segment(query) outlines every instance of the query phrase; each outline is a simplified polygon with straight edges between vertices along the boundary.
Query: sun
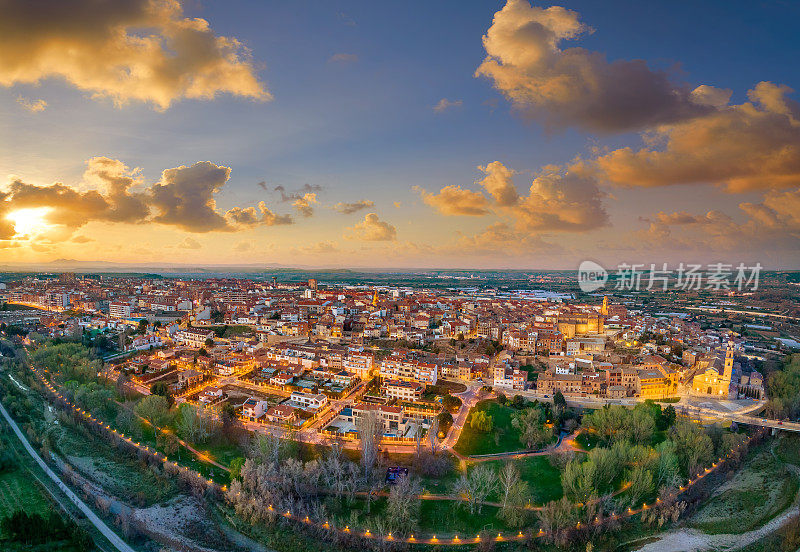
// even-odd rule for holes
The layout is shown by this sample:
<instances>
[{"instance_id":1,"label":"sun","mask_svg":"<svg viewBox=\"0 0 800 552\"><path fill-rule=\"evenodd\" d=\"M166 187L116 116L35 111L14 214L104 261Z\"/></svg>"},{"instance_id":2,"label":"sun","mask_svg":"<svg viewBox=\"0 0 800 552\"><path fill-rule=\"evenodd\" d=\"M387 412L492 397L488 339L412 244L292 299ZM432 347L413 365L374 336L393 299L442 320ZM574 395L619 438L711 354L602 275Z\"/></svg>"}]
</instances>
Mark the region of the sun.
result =
<instances>
[{"instance_id":1,"label":"sun","mask_svg":"<svg viewBox=\"0 0 800 552\"><path fill-rule=\"evenodd\" d=\"M41 207L37 208L31 208L21 209L8 214L6 218L13 222L16 236L34 236L42 233L52 227L46 220L45 216L53 209L49 207Z\"/></svg>"}]
</instances>

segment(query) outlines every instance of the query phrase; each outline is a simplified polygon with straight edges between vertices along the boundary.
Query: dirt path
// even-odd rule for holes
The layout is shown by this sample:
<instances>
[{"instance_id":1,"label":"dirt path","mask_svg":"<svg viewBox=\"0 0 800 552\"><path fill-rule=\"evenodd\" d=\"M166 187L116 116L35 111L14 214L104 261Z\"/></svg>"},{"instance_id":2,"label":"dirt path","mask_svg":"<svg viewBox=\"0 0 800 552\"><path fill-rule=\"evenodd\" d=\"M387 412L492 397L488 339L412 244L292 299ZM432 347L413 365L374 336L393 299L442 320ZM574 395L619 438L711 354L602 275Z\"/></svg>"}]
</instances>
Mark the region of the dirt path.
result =
<instances>
[{"instance_id":1,"label":"dirt path","mask_svg":"<svg viewBox=\"0 0 800 552\"><path fill-rule=\"evenodd\" d=\"M775 532L789 522L791 518L800 513L800 490L799 490L792 505L780 514L758 529L741 534L707 534L697 529L681 528L669 531L659 536L657 541L648 544L638 549L638 552L681 552L711 550L718 551L733 551L742 549ZM789 464L783 464L794 473L796 477L800 477L800 467ZM775 455L773 443L772 454Z\"/></svg>"}]
</instances>

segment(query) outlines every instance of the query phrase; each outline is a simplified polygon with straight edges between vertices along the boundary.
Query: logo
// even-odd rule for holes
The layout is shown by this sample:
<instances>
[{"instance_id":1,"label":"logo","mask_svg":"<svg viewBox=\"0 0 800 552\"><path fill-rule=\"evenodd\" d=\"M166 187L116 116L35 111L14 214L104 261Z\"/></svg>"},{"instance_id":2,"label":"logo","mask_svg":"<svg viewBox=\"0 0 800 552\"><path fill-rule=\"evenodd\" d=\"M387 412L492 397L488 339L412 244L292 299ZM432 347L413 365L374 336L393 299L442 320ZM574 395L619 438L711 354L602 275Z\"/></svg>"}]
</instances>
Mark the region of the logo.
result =
<instances>
[{"instance_id":1,"label":"logo","mask_svg":"<svg viewBox=\"0 0 800 552\"><path fill-rule=\"evenodd\" d=\"M580 263L578 271L578 284L582 292L588 293L602 288L606 283L608 279L608 272L600 265L592 261L586 260Z\"/></svg>"}]
</instances>

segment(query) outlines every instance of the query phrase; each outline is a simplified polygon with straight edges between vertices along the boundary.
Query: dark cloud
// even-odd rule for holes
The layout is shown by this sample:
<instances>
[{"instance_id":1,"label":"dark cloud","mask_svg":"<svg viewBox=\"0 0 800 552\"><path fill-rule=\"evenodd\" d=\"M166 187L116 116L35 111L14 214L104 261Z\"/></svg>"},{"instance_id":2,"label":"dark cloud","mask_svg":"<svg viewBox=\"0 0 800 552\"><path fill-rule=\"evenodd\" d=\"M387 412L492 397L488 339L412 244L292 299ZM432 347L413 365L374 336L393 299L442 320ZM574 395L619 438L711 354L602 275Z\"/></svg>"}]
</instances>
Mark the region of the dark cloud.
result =
<instances>
[{"instance_id":1,"label":"dark cloud","mask_svg":"<svg viewBox=\"0 0 800 552\"><path fill-rule=\"evenodd\" d=\"M526 0L509 0L504 8L496 13L491 26L483 38L487 56L476 72L476 76L486 77L524 114L544 121L551 126L576 126L599 132L615 132L635 130L688 119L709 112L712 108L693 97L689 89L675 84L665 72L651 70L643 60L621 60L609 62L603 54L577 47L562 49L561 42L574 39L593 30L579 21L577 13L559 6L544 9L530 5Z\"/></svg>"},{"instance_id":2,"label":"dark cloud","mask_svg":"<svg viewBox=\"0 0 800 552\"><path fill-rule=\"evenodd\" d=\"M370 200L359 200L359 201L350 203L346 202L340 202L336 204L333 208L337 211L343 214L351 214L359 211L364 209L374 207L374 202Z\"/></svg>"}]
</instances>

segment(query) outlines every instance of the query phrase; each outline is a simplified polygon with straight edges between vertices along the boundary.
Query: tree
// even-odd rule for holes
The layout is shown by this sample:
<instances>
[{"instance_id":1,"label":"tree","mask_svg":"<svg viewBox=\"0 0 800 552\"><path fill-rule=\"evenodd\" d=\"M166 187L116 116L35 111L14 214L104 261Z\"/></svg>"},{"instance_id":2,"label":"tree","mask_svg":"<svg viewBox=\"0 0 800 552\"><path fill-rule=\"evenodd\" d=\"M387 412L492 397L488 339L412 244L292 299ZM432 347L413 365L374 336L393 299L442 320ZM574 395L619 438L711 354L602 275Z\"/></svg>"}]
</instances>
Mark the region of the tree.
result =
<instances>
[{"instance_id":1,"label":"tree","mask_svg":"<svg viewBox=\"0 0 800 552\"><path fill-rule=\"evenodd\" d=\"M380 441L383 431L383 424L378 415L377 411L373 409L365 411L362 417L358 420L357 426L359 438L359 447L361 454L362 467L364 471L365 478L373 468L378 458L379 446Z\"/></svg>"},{"instance_id":2,"label":"tree","mask_svg":"<svg viewBox=\"0 0 800 552\"><path fill-rule=\"evenodd\" d=\"M580 460L574 459L567 464L562 477L562 484L565 494L576 501L583 502L587 502L595 493L596 465L590 460L582 462Z\"/></svg>"},{"instance_id":3,"label":"tree","mask_svg":"<svg viewBox=\"0 0 800 552\"><path fill-rule=\"evenodd\" d=\"M492 468L486 464L480 464L471 470L468 475L462 475L455 485L455 492L466 501L470 514L474 514L477 507L477 512L480 513L482 508L482 503L490 493L494 491L497 485L496 475Z\"/></svg>"},{"instance_id":4,"label":"tree","mask_svg":"<svg viewBox=\"0 0 800 552\"><path fill-rule=\"evenodd\" d=\"M554 412L557 418L566 410L567 406L566 400L563 394L560 390L557 390L553 397Z\"/></svg>"},{"instance_id":5,"label":"tree","mask_svg":"<svg viewBox=\"0 0 800 552\"><path fill-rule=\"evenodd\" d=\"M523 445L529 449L535 449L547 443L552 435L552 432L544 426L545 414L539 407L534 407L512 414L512 426L520 431L520 440Z\"/></svg>"},{"instance_id":6,"label":"tree","mask_svg":"<svg viewBox=\"0 0 800 552\"><path fill-rule=\"evenodd\" d=\"M656 450L658 454L658 459L655 471L655 481L659 488L667 488L678 487L680 480L680 465L675 443L671 440L667 440L657 445Z\"/></svg>"},{"instance_id":7,"label":"tree","mask_svg":"<svg viewBox=\"0 0 800 552\"><path fill-rule=\"evenodd\" d=\"M141 417L149 422L154 428L154 433L156 428L160 427L167 420L169 409L167 399L159 395L150 395L141 399L135 408L135 412Z\"/></svg>"},{"instance_id":8,"label":"tree","mask_svg":"<svg viewBox=\"0 0 800 552\"><path fill-rule=\"evenodd\" d=\"M140 319L138 323L137 328L137 332L141 334L145 333L145 332L147 328L148 324L147 320L144 319Z\"/></svg>"},{"instance_id":9,"label":"tree","mask_svg":"<svg viewBox=\"0 0 800 552\"><path fill-rule=\"evenodd\" d=\"M517 527L522 525L526 518L526 512L524 508L530 497L530 493L528 484L520 479L519 471L513 463L507 462L501 470L498 477L502 499L501 509L498 515L509 525L513 527Z\"/></svg>"},{"instance_id":10,"label":"tree","mask_svg":"<svg viewBox=\"0 0 800 552\"><path fill-rule=\"evenodd\" d=\"M427 432L427 438L431 453L433 456L437 455L439 442L438 443L439 421L439 417L433 417L430 422L430 425Z\"/></svg>"},{"instance_id":11,"label":"tree","mask_svg":"<svg viewBox=\"0 0 800 552\"><path fill-rule=\"evenodd\" d=\"M418 496L421 490L419 484L416 479L411 476L400 477L392 487L387 501L386 516L386 520L392 530L399 533L407 533L413 530L417 526L420 503Z\"/></svg>"},{"instance_id":12,"label":"tree","mask_svg":"<svg viewBox=\"0 0 800 552\"><path fill-rule=\"evenodd\" d=\"M164 382L157 382L152 385L150 390L152 395L158 395L163 397L167 399L168 407L172 406L173 401L168 384Z\"/></svg>"},{"instance_id":13,"label":"tree","mask_svg":"<svg viewBox=\"0 0 800 552\"><path fill-rule=\"evenodd\" d=\"M574 527L577 519L577 515L570 500L566 496L557 501L552 501L544 505L538 513L540 520L540 525L543 532L552 540L558 542L562 541L566 530Z\"/></svg>"},{"instance_id":14,"label":"tree","mask_svg":"<svg viewBox=\"0 0 800 552\"><path fill-rule=\"evenodd\" d=\"M651 472L642 466L638 465L633 467L628 477L630 484L628 492L632 505L638 504L641 499L651 493L654 488L653 476Z\"/></svg>"},{"instance_id":15,"label":"tree","mask_svg":"<svg viewBox=\"0 0 800 552\"><path fill-rule=\"evenodd\" d=\"M693 477L708 465L713 458L713 444L711 438L697 425L686 420L682 420L675 424L670 431L670 439L675 442L678 457L682 468L689 477Z\"/></svg>"},{"instance_id":16,"label":"tree","mask_svg":"<svg viewBox=\"0 0 800 552\"><path fill-rule=\"evenodd\" d=\"M669 429L673 426L676 420L677 416L674 406L668 405L666 408L662 409L661 416L658 424L658 429L663 430Z\"/></svg>"},{"instance_id":17,"label":"tree","mask_svg":"<svg viewBox=\"0 0 800 552\"><path fill-rule=\"evenodd\" d=\"M454 420L452 414L449 412L443 411L438 416L438 420L440 430L446 435L449 431L452 426Z\"/></svg>"},{"instance_id":18,"label":"tree","mask_svg":"<svg viewBox=\"0 0 800 552\"><path fill-rule=\"evenodd\" d=\"M157 446L160 446L168 457L176 453L180 450L180 444L178 439L172 432L161 432L157 434Z\"/></svg>"},{"instance_id":19,"label":"tree","mask_svg":"<svg viewBox=\"0 0 800 552\"><path fill-rule=\"evenodd\" d=\"M219 428L219 419L216 414L202 407L184 404L179 408L178 430L181 435L188 441L195 444L203 444L212 436L216 434Z\"/></svg>"},{"instance_id":20,"label":"tree","mask_svg":"<svg viewBox=\"0 0 800 552\"><path fill-rule=\"evenodd\" d=\"M473 413L471 417L470 426L473 429L487 433L491 431L493 427L493 419L486 412L481 410Z\"/></svg>"},{"instance_id":21,"label":"tree","mask_svg":"<svg viewBox=\"0 0 800 552\"><path fill-rule=\"evenodd\" d=\"M233 459L230 463L230 475L232 480L241 478L241 471L244 464L246 460L244 457L238 457Z\"/></svg>"},{"instance_id":22,"label":"tree","mask_svg":"<svg viewBox=\"0 0 800 552\"><path fill-rule=\"evenodd\" d=\"M634 408L631 416L629 428L630 436L634 443L649 443L652 439L655 428L655 422L652 413L642 408Z\"/></svg>"},{"instance_id":23,"label":"tree","mask_svg":"<svg viewBox=\"0 0 800 552\"><path fill-rule=\"evenodd\" d=\"M274 466L278 465L282 454L283 446L282 433L278 430L263 432L256 432L251 443L250 456L256 464L261 464Z\"/></svg>"},{"instance_id":24,"label":"tree","mask_svg":"<svg viewBox=\"0 0 800 552\"><path fill-rule=\"evenodd\" d=\"M214 339L210 337L208 337L204 342L205 346L210 348L214 346Z\"/></svg>"}]
</instances>

